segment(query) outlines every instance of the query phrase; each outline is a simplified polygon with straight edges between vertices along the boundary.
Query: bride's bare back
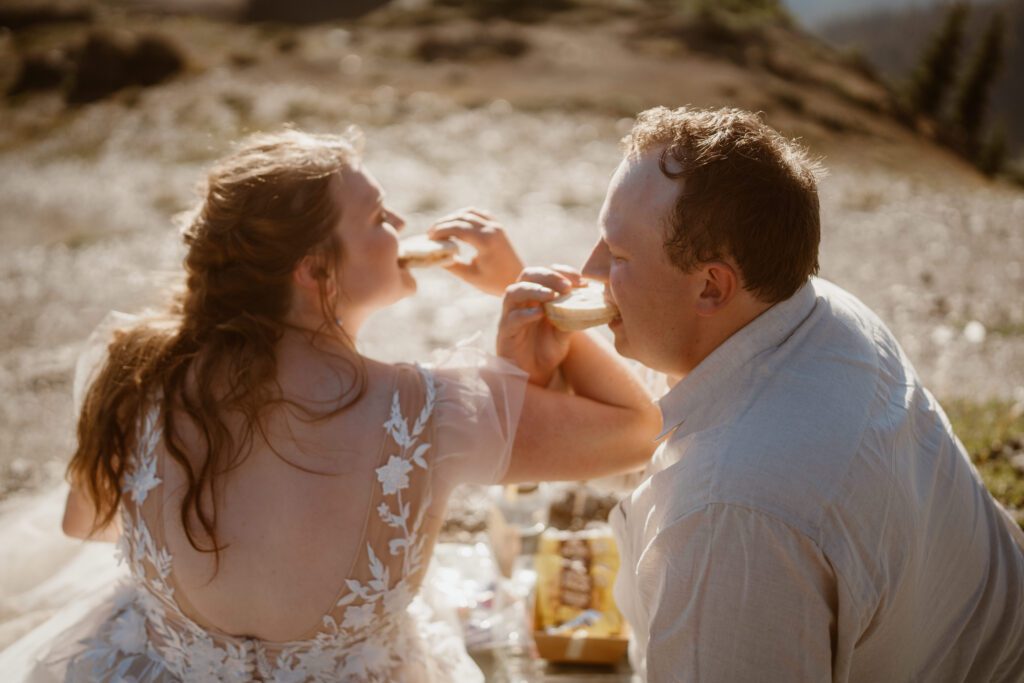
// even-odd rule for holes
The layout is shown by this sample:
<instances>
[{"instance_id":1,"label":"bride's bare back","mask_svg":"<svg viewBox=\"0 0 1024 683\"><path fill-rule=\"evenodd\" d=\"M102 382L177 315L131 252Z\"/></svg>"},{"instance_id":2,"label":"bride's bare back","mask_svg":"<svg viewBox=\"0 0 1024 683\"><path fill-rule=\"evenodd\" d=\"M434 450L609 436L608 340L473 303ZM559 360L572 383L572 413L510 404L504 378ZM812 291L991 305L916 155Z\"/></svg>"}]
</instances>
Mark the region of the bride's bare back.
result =
<instances>
[{"instance_id":1,"label":"bride's bare back","mask_svg":"<svg viewBox=\"0 0 1024 683\"><path fill-rule=\"evenodd\" d=\"M273 411L266 424L269 444L256 435L251 452L240 466L217 479L217 537L223 547L218 556L192 548L183 530L179 511L187 484L183 470L162 449L158 454L164 480L162 526L168 549L173 558L177 601L196 622L223 632L274 641L304 639L321 626L322 617L332 610L363 549L363 535L379 485L374 471L387 461L385 424L400 370L394 366L368 361L366 391L361 399L338 414L322 421L306 421L296 409L282 406ZM329 405L353 380L352 374L292 333L286 336L279 349L279 379L286 396L311 405ZM192 429L182 430L190 453L199 453L197 434ZM231 432L238 437L240 424L234 424Z\"/></svg>"}]
</instances>

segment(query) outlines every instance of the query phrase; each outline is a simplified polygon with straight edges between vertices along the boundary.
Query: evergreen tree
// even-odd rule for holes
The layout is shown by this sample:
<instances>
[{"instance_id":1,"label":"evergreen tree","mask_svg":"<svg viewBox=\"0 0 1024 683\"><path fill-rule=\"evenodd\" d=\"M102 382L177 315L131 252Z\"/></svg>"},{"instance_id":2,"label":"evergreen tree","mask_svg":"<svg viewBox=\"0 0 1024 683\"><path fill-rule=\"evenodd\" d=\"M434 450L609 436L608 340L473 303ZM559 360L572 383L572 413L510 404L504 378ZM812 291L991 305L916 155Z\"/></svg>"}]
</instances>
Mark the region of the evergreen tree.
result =
<instances>
[{"instance_id":1,"label":"evergreen tree","mask_svg":"<svg viewBox=\"0 0 1024 683\"><path fill-rule=\"evenodd\" d=\"M992 176L1001 172L1005 166L1007 153L1007 146L1005 132L1002 126L997 126L989 136L986 142L979 152L977 166L984 174Z\"/></svg>"},{"instance_id":2,"label":"evergreen tree","mask_svg":"<svg viewBox=\"0 0 1024 683\"><path fill-rule=\"evenodd\" d=\"M981 42L969 66L956 98L955 109L955 122L960 129L968 155L973 158L977 156L980 134L988 108L989 93L1001 67L1003 58L1005 25L1003 15L997 12L992 18Z\"/></svg>"},{"instance_id":3,"label":"evergreen tree","mask_svg":"<svg viewBox=\"0 0 1024 683\"><path fill-rule=\"evenodd\" d=\"M968 6L962 2L958 2L949 8L942 26L932 37L912 78L909 88L910 105L914 111L934 117L940 114L945 97L954 80L954 76L962 45L965 25L968 15Z\"/></svg>"}]
</instances>

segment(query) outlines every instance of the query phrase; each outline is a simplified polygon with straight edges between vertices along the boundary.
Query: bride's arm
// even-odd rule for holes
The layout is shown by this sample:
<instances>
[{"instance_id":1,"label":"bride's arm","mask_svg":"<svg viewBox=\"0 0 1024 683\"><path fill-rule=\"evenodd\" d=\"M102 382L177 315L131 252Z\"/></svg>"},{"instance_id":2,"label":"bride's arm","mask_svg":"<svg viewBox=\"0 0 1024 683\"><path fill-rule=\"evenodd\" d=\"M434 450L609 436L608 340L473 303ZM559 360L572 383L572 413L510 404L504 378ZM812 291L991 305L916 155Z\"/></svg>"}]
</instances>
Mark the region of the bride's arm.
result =
<instances>
[{"instance_id":1,"label":"bride's arm","mask_svg":"<svg viewBox=\"0 0 1024 683\"><path fill-rule=\"evenodd\" d=\"M496 342L497 354L514 363L528 374L532 384L545 387L550 385L556 372L560 369L567 384L576 394L605 404L658 413L652 405L653 397L645 384L604 339L586 332L565 332L554 327L545 317L542 304L568 292L582 282L580 274L564 266L552 268L533 267L525 269L519 276L519 281L507 288Z\"/></svg>"},{"instance_id":2,"label":"bride's arm","mask_svg":"<svg viewBox=\"0 0 1024 683\"><path fill-rule=\"evenodd\" d=\"M514 361L531 376L505 482L588 479L634 470L652 455L662 420L648 389L606 342L585 332L567 333L556 330L546 320L539 304L570 288L574 275L546 269L528 269L506 294L498 341L499 354ZM574 394L544 389L558 366Z\"/></svg>"},{"instance_id":3,"label":"bride's arm","mask_svg":"<svg viewBox=\"0 0 1024 683\"><path fill-rule=\"evenodd\" d=\"M635 470L648 460L656 447L655 437L660 427L660 416L652 404L642 408L614 406L581 396L558 392L531 385L527 389L508 468L501 483L512 483L524 481L577 480L596 478Z\"/></svg>"},{"instance_id":4,"label":"bride's arm","mask_svg":"<svg viewBox=\"0 0 1024 683\"><path fill-rule=\"evenodd\" d=\"M584 331L571 333L568 352L560 367L564 379L575 394L611 405L646 411L651 419L657 422L660 430L660 413L654 404L654 397L647 386L604 337Z\"/></svg>"},{"instance_id":5,"label":"bride's arm","mask_svg":"<svg viewBox=\"0 0 1024 683\"><path fill-rule=\"evenodd\" d=\"M95 505L87 489L72 482L66 503L62 524L63 531L67 536L85 540L114 542L120 537L121 533L120 515L115 515L111 522L104 527L96 528L97 517Z\"/></svg>"}]
</instances>

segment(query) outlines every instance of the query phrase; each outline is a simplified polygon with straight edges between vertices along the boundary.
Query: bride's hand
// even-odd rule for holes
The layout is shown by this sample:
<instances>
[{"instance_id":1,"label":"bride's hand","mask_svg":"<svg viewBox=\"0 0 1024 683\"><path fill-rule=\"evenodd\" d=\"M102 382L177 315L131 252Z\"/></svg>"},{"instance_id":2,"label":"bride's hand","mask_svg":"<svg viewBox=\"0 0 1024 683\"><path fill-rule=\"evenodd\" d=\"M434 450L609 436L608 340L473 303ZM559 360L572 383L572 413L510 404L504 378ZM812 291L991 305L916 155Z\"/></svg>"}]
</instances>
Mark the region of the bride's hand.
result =
<instances>
[{"instance_id":1,"label":"bride's hand","mask_svg":"<svg viewBox=\"0 0 1024 683\"><path fill-rule=\"evenodd\" d=\"M543 303L554 299L580 284L580 273L566 267L557 266L553 268L532 267L522 271L519 281L507 288L503 303L503 309L496 342L498 355L510 360L529 374L531 383L547 387L557 369L568 355L572 333L559 330L550 323L544 314Z\"/></svg>"},{"instance_id":2,"label":"bride's hand","mask_svg":"<svg viewBox=\"0 0 1024 683\"><path fill-rule=\"evenodd\" d=\"M509 285L515 282L524 265L512 245L504 228L488 213L474 209L465 209L440 220L428 230L428 236L435 239L452 238L462 241L475 249L476 253L467 261L458 261L447 267L450 272L482 291L490 294L501 295Z\"/></svg>"}]
</instances>

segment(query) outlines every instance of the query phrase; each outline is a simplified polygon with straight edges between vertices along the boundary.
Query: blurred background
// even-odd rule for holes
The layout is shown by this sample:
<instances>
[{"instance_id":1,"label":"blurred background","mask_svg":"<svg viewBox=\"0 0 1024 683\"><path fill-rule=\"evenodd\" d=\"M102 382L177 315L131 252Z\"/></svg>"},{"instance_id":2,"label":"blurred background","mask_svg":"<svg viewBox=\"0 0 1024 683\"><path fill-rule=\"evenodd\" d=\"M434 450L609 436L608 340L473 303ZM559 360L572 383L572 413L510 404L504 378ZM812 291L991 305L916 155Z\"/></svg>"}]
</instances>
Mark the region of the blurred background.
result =
<instances>
[{"instance_id":1,"label":"blurred background","mask_svg":"<svg viewBox=\"0 0 1024 683\"><path fill-rule=\"evenodd\" d=\"M761 112L768 123L807 146L829 171L820 184L823 217L822 274L860 297L890 325L927 385L943 404L990 490L1022 521L1024 491L1024 0L983 0L957 4L925 0L304 0L0 0L0 509L10 509L60 481L75 440L71 393L75 362L90 332L112 309L130 312L161 305L180 272L179 217L195 205L206 168L246 134L291 125L324 133L355 125L366 135L365 160L416 233L447 212L470 205L490 210L501 219L527 262L581 264L597 236L596 220L608 180L620 157L618 143L639 111L652 106L740 107ZM527 597L536 579L527 547L544 528L576 529L607 516L616 496L596 488L543 486L464 490L453 499L429 585L458 604L468 645L493 680L629 680L624 663L602 673L545 669L530 655ZM370 321L361 351L384 360L420 360L475 333L484 347L491 346L499 300L474 292L442 271L418 273L419 292ZM5 625L0 644L10 642L16 631ZM0 623L16 611L0 603Z\"/></svg>"},{"instance_id":2,"label":"blurred background","mask_svg":"<svg viewBox=\"0 0 1024 683\"><path fill-rule=\"evenodd\" d=\"M157 304L177 273L182 252L173 217L193 206L204 169L246 133L292 125L315 131L338 131L353 123L365 131L367 163L416 232L440 215L469 204L491 210L504 222L527 262L581 264L596 236L595 222L608 180L619 158L618 142L637 112L654 105L733 106L761 111L769 124L802 141L830 172L820 185L823 211L822 274L858 295L891 326L926 383L946 407L994 494L1018 512L1024 505L1024 88L1024 1L754 0L118 0L3 0L0 4L0 391L0 497L37 489L60 479L74 442L70 392L74 363L90 330L113 308L130 312ZM362 350L383 359L417 359L482 329L486 346L496 318L497 300L474 293L442 272L420 275L420 293L373 320Z\"/></svg>"}]
</instances>

